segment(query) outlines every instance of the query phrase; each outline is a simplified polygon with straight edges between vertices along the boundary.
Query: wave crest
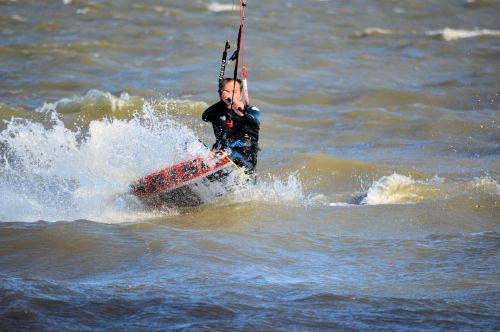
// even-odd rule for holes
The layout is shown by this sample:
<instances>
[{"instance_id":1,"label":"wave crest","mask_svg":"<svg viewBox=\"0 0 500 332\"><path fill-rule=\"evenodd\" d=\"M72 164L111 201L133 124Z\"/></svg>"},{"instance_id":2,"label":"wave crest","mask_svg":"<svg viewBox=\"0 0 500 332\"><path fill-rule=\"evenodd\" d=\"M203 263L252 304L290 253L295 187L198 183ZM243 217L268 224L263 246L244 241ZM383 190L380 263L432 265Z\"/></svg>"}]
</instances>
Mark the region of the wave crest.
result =
<instances>
[{"instance_id":1,"label":"wave crest","mask_svg":"<svg viewBox=\"0 0 500 332\"><path fill-rule=\"evenodd\" d=\"M429 199L430 197L435 196L435 192L439 190L429 186L429 181L419 181L415 180L410 177L395 173L389 176L385 176L373 182L369 189L364 194L359 201L360 204L372 205L391 204L419 203ZM430 181L441 181L441 179L436 178Z\"/></svg>"},{"instance_id":2,"label":"wave crest","mask_svg":"<svg viewBox=\"0 0 500 332\"><path fill-rule=\"evenodd\" d=\"M441 38L447 41L453 41L461 39L468 38L487 36L492 36L496 37L500 36L500 30L478 29L478 28L471 30L452 29L447 27L443 29L439 30L430 31L426 33L429 36L433 36Z\"/></svg>"}]
</instances>

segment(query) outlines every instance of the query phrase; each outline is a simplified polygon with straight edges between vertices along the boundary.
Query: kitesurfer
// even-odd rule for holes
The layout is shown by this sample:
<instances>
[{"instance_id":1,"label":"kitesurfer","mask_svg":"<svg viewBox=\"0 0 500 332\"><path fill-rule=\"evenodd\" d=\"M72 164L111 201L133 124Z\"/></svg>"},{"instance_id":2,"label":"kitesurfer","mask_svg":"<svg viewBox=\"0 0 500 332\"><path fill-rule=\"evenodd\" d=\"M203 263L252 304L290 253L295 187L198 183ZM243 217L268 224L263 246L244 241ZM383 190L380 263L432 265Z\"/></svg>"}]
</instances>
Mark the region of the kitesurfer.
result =
<instances>
[{"instance_id":1,"label":"kitesurfer","mask_svg":"<svg viewBox=\"0 0 500 332\"><path fill-rule=\"evenodd\" d=\"M229 156L238 166L243 167L247 173L253 173L257 162L258 143L260 126L260 110L254 106L246 105L242 102L243 85L241 79L224 78L219 87L219 95L220 101L210 107L203 112L202 119L206 122L211 122L212 124L216 141L211 150L226 150Z\"/></svg>"}]
</instances>

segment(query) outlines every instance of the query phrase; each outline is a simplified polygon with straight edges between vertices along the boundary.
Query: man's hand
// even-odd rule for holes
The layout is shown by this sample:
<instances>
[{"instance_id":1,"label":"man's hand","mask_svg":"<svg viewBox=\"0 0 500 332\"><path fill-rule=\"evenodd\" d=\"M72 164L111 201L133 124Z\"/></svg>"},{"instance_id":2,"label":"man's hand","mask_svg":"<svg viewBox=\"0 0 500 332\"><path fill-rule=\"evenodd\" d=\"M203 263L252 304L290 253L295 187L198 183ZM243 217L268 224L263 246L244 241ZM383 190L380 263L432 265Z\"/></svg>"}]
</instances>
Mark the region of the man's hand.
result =
<instances>
[{"instance_id":1,"label":"man's hand","mask_svg":"<svg viewBox=\"0 0 500 332\"><path fill-rule=\"evenodd\" d=\"M232 108L238 116L242 117L243 116L244 104L240 101L234 100L232 106ZM231 97L232 97L229 92L225 91L224 90L221 94L221 98L224 102L229 110L230 106L231 108Z\"/></svg>"},{"instance_id":2,"label":"man's hand","mask_svg":"<svg viewBox=\"0 0 500 332\"><path fill-rule=\"evenodd\" d=\"M237 108L236 109L234 103L233 106L234 111L238 116L243 117L244 115L242 111L243 109L243 107Z\"/></svg>"}]
</instances>

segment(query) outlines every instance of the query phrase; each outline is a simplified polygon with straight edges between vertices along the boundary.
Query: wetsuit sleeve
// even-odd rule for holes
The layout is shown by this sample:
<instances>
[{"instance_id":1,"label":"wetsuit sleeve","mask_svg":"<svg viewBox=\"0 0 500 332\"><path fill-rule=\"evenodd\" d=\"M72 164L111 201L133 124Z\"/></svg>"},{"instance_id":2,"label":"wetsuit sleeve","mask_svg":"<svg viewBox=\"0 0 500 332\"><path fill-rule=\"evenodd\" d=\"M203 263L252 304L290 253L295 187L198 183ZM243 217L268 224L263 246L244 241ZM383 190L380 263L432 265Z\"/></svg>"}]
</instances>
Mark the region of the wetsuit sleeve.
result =
<instances>
[{"instance_id":1,"label":"wetsuit sleeve","mask_svg":"<svg viewBox=\"0 0 500 332\"><path fill-rule=\"evenodd\" d=\"M206 122L212 122L214 117L214 108L215 107L211 106L204 111L202 115L202 120Z\"/></svg>"},{"instance_id":2,"label":"wetsuit sleeve","mask_svg":"<svg viewBox=\"0 0 500 332\"><path fill-rule=\"evenodd\" d=\"M260 126L260 111L257 107L249 106L244 114L243 119L244 122L250 125L258 127Z\"/></svg>"},{"instance_id":3,"label":"wetsuit sleeve","mask_svg":"<svg viewBox=\"0 0 500 332\"><path fill-rule=\"evenodd\" d=\"M221 109L224 110L218 105L222 102L220 102L211 106L203 112L202 116L202 120L206 122L213 122L219 117L224 115L225 114L221 113Z\"/></svg>"}]
</instances>

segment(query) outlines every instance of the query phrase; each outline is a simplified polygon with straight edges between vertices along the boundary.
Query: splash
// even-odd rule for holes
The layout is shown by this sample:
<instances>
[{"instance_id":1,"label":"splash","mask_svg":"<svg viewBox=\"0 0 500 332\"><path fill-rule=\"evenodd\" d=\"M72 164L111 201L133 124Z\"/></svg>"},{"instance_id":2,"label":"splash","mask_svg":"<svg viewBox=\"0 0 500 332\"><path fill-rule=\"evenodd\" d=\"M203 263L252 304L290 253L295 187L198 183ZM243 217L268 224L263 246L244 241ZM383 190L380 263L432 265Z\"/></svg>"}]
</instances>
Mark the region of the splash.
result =
<instances>
[{"instance_id":1,"label":"splash","mask_svg":"<svg viewBox=\"0 0 500 332\"><path fill-rule=\"evenodd\" d=\"M406 176L395 173L389 176L385 176L373 182L371 186L362 197L359 203L369 205L392 204L417 203L430 199L437 190L429 186L430 182L443 181L439 178L435 178L430 181L417 181L408 176Z\"/></svg>"},{"instance_id":2,"label":"splash","mask_svg":"<svg viewBox=\"0 0 500 332\"><path fill-rule=\"evenodd\" d=\"M155 110L150 103L145 102L141 111L136 112L131 119L124 120L113 118L94 120L89 123L88 128L68 129L57 112L49 108L45 110L50 120L44 124L25 119L14 118L7 122L7 128L0 133L0 221L31 221L44 220L48 221L85 219L108 222L133 219L134 212L140 212L139 204L131 197L127 197L128 187L133 180L150 172L185 159L204 154L207 150L190 129L174 121L169 114Z\"/></svg>"},{"instance_id":3,"label":"splash","mask_svg":"<svg viewBox=\"0 0 500 332\"><path fill-rule=\"evenodd\" d=\"M288 204L304 205L306 201L303 191L302 185L298 177L297 173L290 173L285 180L278 177L269 175L260 177L255 185L243 186L237 190L233 196L233 200L240 202L264 202L272 204L282 204L286 202Z\"/></svg>"},{"instance_id":4,"label":"splash","mask_svg":"<svg viewBox=\"0 0 500 332\"><path fill-rule=\"evenodd\" d=\"M38 120L14 118L6 122L6 129L0 132L0 221L16 221L31 222L40 220L53 221L83 219L106 223L129 222L168 215L175 215L179 212L169 210L149 211L132 195L128 194L130 184L140 177L173 164L199 156L205 156L210 152L188 126L182 124L176 116L180 111L183 115L194 113L189 105L199 108L205 106L194 103L163 99L152 102L139 101L123 93L119 98L107 92L92 90L85 95L62 99L54 103L46 103L36 110ZM246 201L252 201L279 204L285 202L299 205L304 203L304 194L297 174L285 174L284 177L260 176L256 186L243 186L231 196L223 197L222 204ZM79 127L65 123L65 117L71 113L82 119ZM130 108L138 104L138 109L124 119L116 118L125 115L119 111Z\"/></svg>"},{"instance_id":5,"label":"splash","mask_svg":"<svg viewBox=\"0 0 500 332\"><path fill-rule=\"evenodd\" d=\"M478 177L474 178L473 182L472 183L472 187L481 190L483 190L492 194L496 195L500 195L500 185L496 180L491 177L486 175L487 176Z\"/></svg>"}]
</instances>

